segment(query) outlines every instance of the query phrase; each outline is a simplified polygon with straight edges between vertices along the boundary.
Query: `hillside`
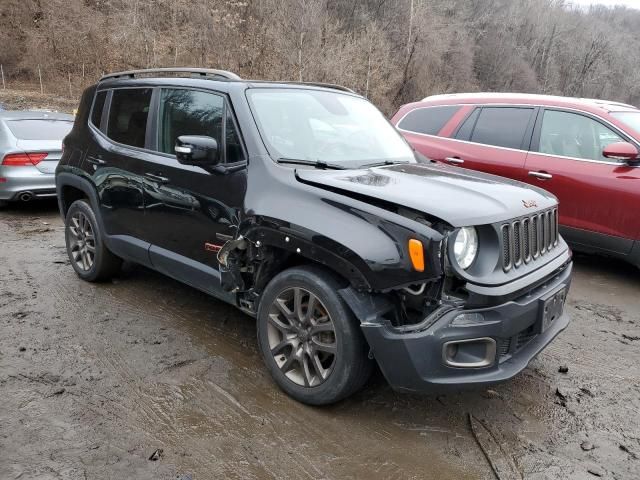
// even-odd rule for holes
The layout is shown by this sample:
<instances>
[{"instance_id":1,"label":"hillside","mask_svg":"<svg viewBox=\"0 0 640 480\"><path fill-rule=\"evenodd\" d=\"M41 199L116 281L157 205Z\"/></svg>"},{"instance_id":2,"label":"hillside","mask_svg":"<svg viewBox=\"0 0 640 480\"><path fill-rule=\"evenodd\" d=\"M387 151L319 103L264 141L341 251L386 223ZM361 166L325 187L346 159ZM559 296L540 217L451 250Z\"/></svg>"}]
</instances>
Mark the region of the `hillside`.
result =
<instances>
[{"instance_id":1,"label":"hillside","mask_svg":"<svg viewBox=\"0 0 640 480\"><path fill-rule=\"evenodd\" d=\"M577 9L564 0L263 0L3 0L0 15L0 59L8 86L28 82L39 86L41 76L45 91L75 97L106 70L182 65L216 67L232 70L247 78L325 81L344 84L367 96L388 113L401 104L434 93L487 90L521 91L605 98L640 104L640 11L621 8L592 7L589 11Z\"/></svg>"}]
</instances>

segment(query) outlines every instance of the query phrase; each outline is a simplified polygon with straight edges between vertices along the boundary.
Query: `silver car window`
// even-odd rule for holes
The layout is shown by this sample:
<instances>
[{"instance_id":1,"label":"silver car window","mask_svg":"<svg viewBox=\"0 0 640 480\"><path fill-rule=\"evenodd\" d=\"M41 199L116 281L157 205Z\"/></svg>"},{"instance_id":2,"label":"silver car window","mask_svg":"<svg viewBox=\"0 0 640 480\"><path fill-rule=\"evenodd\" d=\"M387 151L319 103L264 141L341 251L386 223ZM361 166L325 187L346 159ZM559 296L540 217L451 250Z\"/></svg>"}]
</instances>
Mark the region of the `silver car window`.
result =
<instances>
[{"instance_id":1,"label":"silver car window","mask_svg":"<svg viewBox=\"0 0 640 480\"><path fill-rule=\"evenodd\" d=\"M6 120L6 124L13 135L20 140L62 140L70 131L74 122L63 120L41 119L24 119L22 120Z\"/></svg>"}]
</instances>

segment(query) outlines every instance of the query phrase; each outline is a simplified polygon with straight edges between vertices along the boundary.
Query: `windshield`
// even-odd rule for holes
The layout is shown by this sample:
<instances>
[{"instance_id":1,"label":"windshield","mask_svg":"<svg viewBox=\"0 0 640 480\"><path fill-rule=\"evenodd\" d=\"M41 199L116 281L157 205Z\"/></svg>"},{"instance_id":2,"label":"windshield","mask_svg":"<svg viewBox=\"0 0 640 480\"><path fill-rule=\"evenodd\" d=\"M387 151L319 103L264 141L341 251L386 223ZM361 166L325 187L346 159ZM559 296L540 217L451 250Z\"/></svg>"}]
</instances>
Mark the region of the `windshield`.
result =
<instances>
[{"instance_id":1,"label":"windshield","mask_svg":"<svg viewBox=\"0 0 640 480\"><path fill-rule=\"evenodd\" d=\"M612 116L618 119L637 132L640 133L640 111L621 111L619 112L609 112Z\"/></svg>"},{"instance_id":2,"label":"windshield","mask_svg":"<svg viewBox=\"0 0 640 480\"><path fill-rule=\"evenodd\" d=\"M332 164L355 168L370 164L398 162L415 162L413 151L380 112L369 102L359 97L326 91L287 88L279 89L248 89L247 96L261 135L271 155L278 159L291 159Z\"/></svg>"},{"instance_id":3,"label":"windshield","mask_svg":"<svg viewBox=\"0 0 640 480\"><path fill-rule=\"evenodd\" d=\"M24 119L26 120L9 120L6 122L11 132L17 139L26 140L62 140L71 130L74 122L62 120Z\"/></svg>"}]
</instances>

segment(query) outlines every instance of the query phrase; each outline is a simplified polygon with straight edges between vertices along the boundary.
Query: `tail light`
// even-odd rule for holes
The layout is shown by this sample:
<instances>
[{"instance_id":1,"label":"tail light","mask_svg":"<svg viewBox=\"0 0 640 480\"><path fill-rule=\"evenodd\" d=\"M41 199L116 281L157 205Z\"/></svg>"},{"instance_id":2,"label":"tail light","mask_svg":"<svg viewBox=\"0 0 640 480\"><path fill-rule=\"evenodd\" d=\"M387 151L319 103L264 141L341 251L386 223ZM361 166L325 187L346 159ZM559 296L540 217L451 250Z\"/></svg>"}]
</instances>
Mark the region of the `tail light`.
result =
<instances>
[{"instance_id":1,"label":"tail light","mask_svg":"<svg viewBox=\"0 0 640 480\"><path fill-rule=\"evenodd\" d=\"M47 157L48 153L15 153L13 154L8 154L3 158L2 163L3 166L34 166L38 164Z\"/></svg>"}]
</instances>

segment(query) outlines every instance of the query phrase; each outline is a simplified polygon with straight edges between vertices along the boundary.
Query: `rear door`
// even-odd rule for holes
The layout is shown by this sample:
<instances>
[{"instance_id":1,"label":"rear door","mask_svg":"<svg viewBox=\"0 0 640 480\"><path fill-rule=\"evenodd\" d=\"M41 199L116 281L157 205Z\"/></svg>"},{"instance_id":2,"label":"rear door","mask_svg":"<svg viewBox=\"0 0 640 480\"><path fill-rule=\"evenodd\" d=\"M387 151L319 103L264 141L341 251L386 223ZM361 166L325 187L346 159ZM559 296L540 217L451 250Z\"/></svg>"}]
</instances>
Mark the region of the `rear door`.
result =
<instances>
[{"instance_id":1,"label":"rear door","mask_svg":"<svg viewBox=\"0 0 640 480\"><path fill-rule=\"evenodd\" d=\"M217 252L222 245L235 234L246 188L246 155L231 107L225 95L214 92L183 88L163 88L158 90L154 109L157 125L154 131L154 159L147 167L148 173L144 180L147 219L152 233L150 253L154 268L178 279L214 294L219 293ZM224 174L194 166L180 164L176 159L174 149L177 138L182 135L202 135L212 137L218 142L221 164L236 168Z\"/></svg>"},{"instance_id":2,"label":"rear door","mask_svg":"<svg viewBox=\"0 0 640 480\"><path fill-rule=\"evenodd\" d=\"M532 134L538 108L527 106L481 106L466 105L457 107L447 106L425 108L421 116L442 116L443 112L452 112L438 109L456 109L451 116L451 120L443 127L437 135L425 134L418 129L425 124L425 119L418 123L420 109L412 110L398 123L398 127L409 141L419 152L432 159L448 164L485 172L518 180L524 180L524 165ZM434 119L430 118L428 124L434 123Z\"/></svg>"},{"instance_id":3,"label":"rear door","mask_svg":"<svg viewBox=\"0 0 640 480\"><path fill-rule=\"evenodd\" d=\"M87 169L92 174L99 196L101 213L107 234L113 237L112 241L127 252L128 257L140 263L149 264L146 226L144 220L144 193L143 188L144 162L152 154L146 149L149 112L153 89L149 88L121 88L112 90L107 98L108 110L101 117L107 124L101 126L106 135L93 125L92 129L95 140L85 158ZM91 122L98 121L98 113L92 111L93 115Z\"/></svg>"},{"instance_id":4,"label":"rear door","mask_svg":"<svg viewBox=\"0 0 640 480\"><path fill-rule=\"evenodd\" d=\"M526 155L529 146L537 112L536 107L503 106L485 106L475 108L453 133L450 139L445 139L449 155L444 160L448 163L453 163L467 168L518 180L523 180Z\"/></svg>"},{"instance_id":5,"label":"rear door","mask_svg":"<svg viewBox=\"0 0 640 480\"><path fill-rule=\"evenodd\" d=\"M526 159L527 182L550 191L558 197L560 204L560 221L565 237L572 243L624 254L629 252L636 234L637 216L637 193L640 186L640 168L628 166L625 162L605 158L602 154L604 147L611 143L630 140L621 132L597 117L579 112L548 108L542 112L536 126L531 151Z\"/></svg>"}]
</instances>

